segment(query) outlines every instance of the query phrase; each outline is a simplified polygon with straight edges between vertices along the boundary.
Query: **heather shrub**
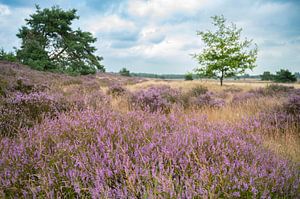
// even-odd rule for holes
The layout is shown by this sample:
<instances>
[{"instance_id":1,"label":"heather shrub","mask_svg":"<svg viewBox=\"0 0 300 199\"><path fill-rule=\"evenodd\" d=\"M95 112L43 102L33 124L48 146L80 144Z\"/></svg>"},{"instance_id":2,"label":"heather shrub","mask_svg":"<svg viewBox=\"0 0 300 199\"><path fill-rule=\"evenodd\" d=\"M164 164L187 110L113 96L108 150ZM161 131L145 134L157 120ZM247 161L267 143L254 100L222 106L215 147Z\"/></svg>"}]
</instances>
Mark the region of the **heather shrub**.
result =
<instances>
[{"instance_id":1,"label":"heather shrub","mask_svg":"<svg viewBox=\"0 0 300 199\"><path fill-rule=\"evenodd\" d=\"M188 92L188 96L189 95L193 97L196 97L200 95L206 94L208 91L209 90L205 87L201 85L198 85L194 87Z\"/></svg>"},{"instance_id":2,"label":"heather shrub","mask_svg":"<svg viewBox=\"0 0 300 199\"><path fill-rule=\"evenodd\" d=\"M288 97L286 102L285 102L283 106L284 108L284 110L288 111L286 112L294 115L300 115L300 89L296 90L296 91L291 93Z\"/></svg>"},{"instance_id":3,"label":"heather shrub","mask_svg":"<svg viewBox=\"0 0 300 199\"><path fill-rule=\"evenodd\" d=\"M240 92L242 93L238 93L233 96L231 103L234 104L239 104L248 102L250 100L260 97L260 95L255 94L257 93L249 92Z\"/></svg>"},{"instance_id":4,"label":"heather shrub","mask_svg":"<svg viewBox=\"0 0 300 199\"><path fill-rule=\"evenodd\" d=\"M269 84L271 85L268 85L264 88L262 88L262 87L250 90L249 92L254 94L258 97L265 96L272 96L285 95L289 92L295 88L290 86L285 86L277 84Z\"/></svg>"},{"instance_id":5,"label":"heather shrub","mask_svg":"<svg viewBox=\"0 0 300 199\"><path fill-rule=\"evenodd\" d=\"M20 79L17 79L16 83L10 90L13 92L19 92L28 94L32 92L36 92L34 93L40 92L44 92L44 91L49 89L46 85L40 84L41 85L33 84L31 83L29 79L22 78L18 78Z\"/></svg>"},{"instance_id":6,"label":"heather shrub","mask_svg":"<svg viewBox=\"0 0 300 199\"><path fill-rule=\"evenodd\" d=\"M116 84L112 85L108 88L107 93L108 94L114 96L114 97L119 96L125 95L127 92L127 90L119 84Z\"/></svg>"},{"instance_id":7,"label":"heather shrub","mask_svg":"<svg viewBox=\"0 0 300 199\"><path fill-rule=\"evenodd\" d=\"M280 106L276 107L273 109L267 112L261 112L259 115L259 119L263 124L265 126L269 126L266 128L271 129L283 131L289 127L289 128L293 127L300 128L300 94L299 90L292 90L295 92L291 92L284 103Z\"/></svg>"},{"instance_id":8,"label":"heather shrub","mask_svg":"<svg viewBox=\"0 0 300 199\"><path fill-rule=\"evenodd\" d=\"M266 88L267 93L273 94L277 95L275 94L282 93L287 93L294 89L294 87L292 86L287 86L276 84L269 84L271 85L267 85Z\"/></svg>"},{"instance_id":9,"label":"heather shrub","mask_svg":"<svg viewBox=\"0 0 300 199\"><path fill-rule=\"evenodd\" d=\"M28 94L19 92L15 92L3 100L0 111L0 134L6 136L11 136L15 135L19 132L21 128L28 127L33 127L33 125L42 121L45 116L53 117L59 112L66 111L68 108L68 104L62 100L48 94L44 92L33 92Z\"/></svg>"},{"instance_id":10,"label":"heather shrub","mask_svg":"<svg viewBox=\"0 0 300 199\"><path fill-rule=\"evenodd\" d=\"M0 81L0 96L5 96L7 91L8 83L7 81L1 78Z\"/></svg>"},{"instance_id":11,"label":"heather shrub","mask_svg":"<svg viewBox=\"0 0 300 199\"><path fill-rule=\"evenodd\" d=\"M204 107L219 108L225 105L225 101L223 99L217 98L216 97L213 93L209 92L208 93L202 94L197 96L190 99L190 104L193 106L200 107L200 108Z\"/></svg>"},{"instance_id":12,"label":"heather shrub","mask_svg":"<svg viewBox=\"0 0 300 199\"><path fill-rule=\"evenodd\" d=\"M180 91L173 89L168 86L162 86L158 87L151 87L145 90L141 90L136 92L131 95L130 99L130 103L132 107L137 107L142 109L143 110L147 110L151 112L161 111L165 112L169 112L171 108L172 104L176 103L180 98Z\"/></svg>"},{"instance_id":13,"label":"heather shrub","mask_svg":"<svg viewBox=\"0 0 300 199\"><path fill-rule=\"evenodd\" d=\"M71 107L71 109L75 109L80 110L91 108L93 109L97 109L100 107L109 105L110 101L110 97L106 95L100 90L99 89L92 91L88 91L81 87L72 87L67 90L64 94L64 98L68 101Z\"/></svg>"},{"instance_id":14,"label":"heather shrub","mask_svg":"<svg viewBox=\"0 0 300 199\"><path fill-rule=\"evenodd\" d=\"M141 111L130 112L123 115L105 108L96 112L91 110L80 111L73 111L67 114L60 114L56 120L46 120L40 125L30 130L21 138L0 140L0 193L5 198L33 198L37 197L48 198L192 198L299 198L299 166L271 152L264 147L259 137L255 135L241 133L225 124L210 124L205 118L197 116L190 117L180 113L166 115Z\"/></svg>"}]
</instances>

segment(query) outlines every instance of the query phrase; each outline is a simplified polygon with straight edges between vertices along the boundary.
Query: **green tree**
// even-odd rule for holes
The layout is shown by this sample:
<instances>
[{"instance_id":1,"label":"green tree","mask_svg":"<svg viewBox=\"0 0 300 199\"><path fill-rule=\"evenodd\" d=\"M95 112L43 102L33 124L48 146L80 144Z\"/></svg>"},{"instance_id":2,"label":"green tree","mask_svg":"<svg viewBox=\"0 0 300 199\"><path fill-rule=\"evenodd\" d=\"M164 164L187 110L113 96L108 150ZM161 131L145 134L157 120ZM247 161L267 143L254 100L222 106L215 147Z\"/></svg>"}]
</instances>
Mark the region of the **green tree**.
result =
<instances>
[{"instance_id":1,"label":"green tree","mask_svg":"<svg viewBox=\"0 0 300 199\"><path fill-rule=\"evenodd\" d=\"M297 72L293 75L295 75L297 79L300 79L300 72Z\"/></svg>"},{"instance_id":2,"label":"green tree","mask_svg":"<svg viewBox=\"0 0 300 199\"><path fill-rule=\"evenodd\" d=\"M280 71L276 72L276 74L274 78L274 81L277 82L287 83L296 82L297 80L296 76L294 75L288 70L281 69Z\"/></svg>"},{"instance_id":3,"label":"green tree","mask_svg":"<svg viewBox=\"0 0 300 199\"><path fill-rule=\"evenodd\" d=\"M130 73L130 71L128 69L124 68L122 68L119 72L120 75L125 76L131 76Z\"/></svg>"},{"instance_id":4,"label":"green tree","mask_svg":"<svg viewBox=\"0 0 300 199\"><path fill-rule=\"evenodd\" d=\"M184 77L186 81L192 81L193 79L193 74L189 72L190 73L185 74L185 76Z\"/></svg>"},{"instance_id":5,"label":"green tree","mask_svg":"<svg viewBox=\"0 0 300 199\"><path fill-rule=\"evenodd\" d=\"M0 60L3 61L9 61L13 62L17 61L16 55L12 52L5 52L3 48L1 48L0 53Z\"/></svg>"},{"instance_id":6,"label":"green tree","mask_svg":"<svg viewBox=\"0 0 300 199\"><path fill-rule=\"evenodd\" d=\"M215 32L209 31L204 32L202 31L196 33L200 36L205 45L205 47L200 54L194 55L200 66L194 70L201 76L210 77L214 77L220 79L221 87L223 84L223 79L227 77L232 77L239 74L243 74L247 69L254 69L257 56L257 50L256 43L254 49L246 50L251 47L252 41L245 39L241 41L240 38L242 29L238 29L233 23L230 26L226 24L226 19L222 16L213 16L213 25L217 27L217 29Z\"/></svg>"},{"instance_id":7,"label":"green tree","mask_svg":"<svg viewBox=\"0 0 300 199\"><path fill-rule=\"evenodd\" d=\"M272 74L270 73L272 72L267 71L263 72L264 73L260 76L261 78L261 80L266 81L274 80L274 77L276 77Z\"/></svg>"},{"instance_id":8,"label":"green tree","mask_svg":"<svg viewBox=\"0 0 300 199\"><path fill-rule=\"evenodd\" d=\"M21 47L17 51L17 57L21 62L39 70L61 71L76 74L87 74L94 73L98 70L104 72L104 67L100 63L103 57L96 56L94 55L96 48L92 45L96 40L91 33L83 31L79 29L75 30L71 29L72 21L80 18L76 14L77 11L74 9L65 11L56 5L50 9L46 8L42 10L37 4L36 6L36 12L31 15L29 19L25 19L27 26L22 26L17 35L22 41Z\"/></svg>"}]
</instances>

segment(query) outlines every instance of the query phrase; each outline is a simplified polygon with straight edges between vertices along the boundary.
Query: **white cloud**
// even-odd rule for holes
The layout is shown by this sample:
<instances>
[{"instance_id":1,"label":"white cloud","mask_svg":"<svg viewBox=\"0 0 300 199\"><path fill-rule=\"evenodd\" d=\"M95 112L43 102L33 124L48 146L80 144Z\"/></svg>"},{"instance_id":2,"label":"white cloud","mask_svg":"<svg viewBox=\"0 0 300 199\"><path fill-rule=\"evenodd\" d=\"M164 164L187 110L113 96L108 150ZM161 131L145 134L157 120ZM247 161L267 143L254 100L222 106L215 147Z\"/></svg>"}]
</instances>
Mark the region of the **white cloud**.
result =
<instances>
[{"instance_id":1,"label":"white cloud","mask_svg":"<svg viewBox=\"0 0 300 199\"><path fill-rule=\"evenodd\" d=\"M131 15L141 17L145 17L156 18L160 19L163 18L167 18L175 14L195 14L200 9L204 6L207 1L208 0L184 0L186 1L180 0L146 0L148 1L142 0L129 0L128 5L128 11Z\"/></svg>"},{"instance_id":2,"label":"white cloud","mask_svg":"<svg viewBox=\"0 0 300 199\"><path fill-rule=\"evenodd\" d=\"M85 25L86 25L87 30L88 30L95 34L97 33L106 32L120 32L124 30L130 31L135 30L136 30L136 28L135 24L131 21L120 18L118 15L110 15L108 16L93 16L93 18L88 19Z\"/></svg>"},{"instance_id":3,"label":"white cloud","mask_svg":"<svg viewBox=\"0 0 300 199\"><path fill-rule=\"evenodd\" d=\"M148 43L158 43L162 42L165 38L166 37L164 31L163 33L162 28L157 27L153 26L155 27L146 27L141 31L140 36L142 41Z\"/></svg>"},{"instance_id":4,"label":"white cloud","mask_svg":"<svg viewBox=\"0 0 300 199\"><path fill-rule=\"evenodd\" d=\"M15 47L19 46L20 42L20 41L16 36L17 33L19 28L23 25L25 25L25 18L27 18L33 11L32 9L24 8L16 8L10 7L6 5L0 4L0 47L2 47L7 50L12 50L13 47Z\"/></svg>"},{"instance_id":5,"label":"white cloud","mask_svg":"<svg viewBox=\"0 0 300 199\"><path fill-rule=\"evenodd\" d=\"M85 0L79 2L67 1L64 7L77 8L81 19L74 21L73 27L79 27L86 31L91 31L98 40L95 46L99 49L98 54L104 57L104 63L109 71L117 71L122 67L127 66L131 71L140 72L171 73L183 73L197 66L196 61L191 58L190 54L200 52L203 45L200 38L195 34L197 30L213 29L210 16L222 14L231 22L236 23L238 27L243 27L242 37L247 37L257 43L259 49L258 66L253 72L257 74L269 69L272 73L280 67L286 67L293 71L300 71L300 65L299 51L300 51L298 22L294 19L298 16L299 5L290 1L286 2L282 1L248 0L241 1L231 0L133 0L123 1L118 5L117 1L111 1L112 5L102 10L98 7L93 7ZM15 35L20 27L25 24L24 18L29 16L32 10L23 7L15 8L0 3L0 45L8 50L13 46L17 46L19 40ZM63 1L59 1L60 6Z\"/></svg>"},{"instance_id":6,"label":"white cloud","mask_svg":"<svg viewBox=\"0 0 300 199\"><path fill-rule=\"evenodd\" d=\"M11 12L8 6L0 4L0 16L10 15L11 13Z\"/></svg>"}]
</instances>

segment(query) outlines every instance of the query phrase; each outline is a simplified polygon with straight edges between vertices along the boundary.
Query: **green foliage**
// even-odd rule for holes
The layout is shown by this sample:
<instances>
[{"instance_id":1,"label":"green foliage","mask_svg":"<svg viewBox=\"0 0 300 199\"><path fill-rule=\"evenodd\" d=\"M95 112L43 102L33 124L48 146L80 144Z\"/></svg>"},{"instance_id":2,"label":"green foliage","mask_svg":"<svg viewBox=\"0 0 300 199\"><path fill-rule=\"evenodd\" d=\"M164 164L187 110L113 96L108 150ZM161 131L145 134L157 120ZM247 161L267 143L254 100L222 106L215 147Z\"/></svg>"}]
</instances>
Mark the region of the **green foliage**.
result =
<instances>
[{"instance_id":1,"label":"green foliage","mask_svg":"<svg viewBox=\"0 0 300 199\"><path fill-rule=\"evenodd\" d=\"M5 52L3 48L1 48L0 53L0 60L3 61L9 61L13 62L17 61L16 55L12 52Z\"/></svg>"},{"instance_id":2,"label":"green foliage","mask_svg":"<svg viewBox=\"0 0 300 199\"><path fill-rule=\"evenodd\" d=\"M122 68L119 72L120 75L125 76L129 76L127 77L131 76L130 73L130 71L128 69L124 68Z\"/></svg>"},{"instance_id":3,"label":"green foliage","mask_svg":"<svg viewBox=\"0 0 300 199\"><path fill-rule=\"evenodd\" d=\"M256 44L253 49L247 50L252 44L252 40L246 40L240 41L240 38L242 29L238 29L233 23L230 27L225 24L226 20L223 16L213 16L213 25L217 27L217 30L214 32L210 31L202 32L197 32L197 35L199 35L206 46L203 50L202 53L194 55L194 59L195 57L201 66L199 68L195 69L199 76L216 77L220 79L221 86L223 83L223 79L227 77L231 77L239 74L243 74L247 69L254 69L257 56L257 49Z\"/></svg>"},{"instance_id":4,"label":"green foliage","mask_svg":"<svg viewBox=\"0 0 300 199\"><path fill-rule=\"evenodd\" d=\"M185 80L188 81L192 81L193 79L193 74L192 73L189 73L185 74Z\"/></svg>"},{"instance_id":5,"label":"green foliage","mask_svg":"<svg viewBox=\"0 0 300 199\"><path fill-rule=\"evenodd\" d=\"M96 48L90 44L96 43L96 38L93 37L91 33L80 30L72 30L71 25L72 25L72 21L80 18L76 14L76 9L65 11L57 6L55 6L50 9L46 8L41 10L39 6L36 6L36 12L30 16L30 18L25 20L27 25L28 26L22 26L17 35L22 41L21 47L17 51L17 57L21 62L30 66L37 70L65 72L73 74L92 74L99 70L104 72L104 67L99 63L103 58L94 55Z\"/></svg>"},{"instance_id":6,"label":"green foliage","mask_svg":"<svg viewBox=\"0 0 300 199\"><path fill-rule=\"evenodd\" d=\"M297 80L296 76L294 75L288 70L281 69L280 71L276 72L276 77L275 75L274 81L277 82L287 83L296 82Z\"/></svg>"},{"instance_id":7,"label":"green foliage","mask_svg":"<svg viewBox=\"0 0 300 199\"><path fill-rule=\"evenodd\" d=\"M260 76L261 78L261 80L266 81L274 80L275 76L268 71L266 71Z\"/></svg>"}]
</instances>

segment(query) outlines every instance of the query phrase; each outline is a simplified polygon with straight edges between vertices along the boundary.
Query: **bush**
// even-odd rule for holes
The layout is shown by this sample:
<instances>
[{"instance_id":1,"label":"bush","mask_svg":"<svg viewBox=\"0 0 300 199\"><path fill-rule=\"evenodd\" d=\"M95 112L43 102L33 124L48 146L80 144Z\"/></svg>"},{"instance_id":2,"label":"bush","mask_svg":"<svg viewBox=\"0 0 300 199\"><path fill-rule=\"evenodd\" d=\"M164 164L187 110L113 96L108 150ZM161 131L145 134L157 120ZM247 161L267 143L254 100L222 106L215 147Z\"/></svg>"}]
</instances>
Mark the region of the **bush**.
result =
<instances>
[{"instance_id":1,"label":"bush","mask_svg":"<svg viewBox=\"0 0 300 199\"><path fill-rule=\"evenodd\" d=\"M192 81L193 79L193 74L192 73L189 73L185 74L185 80L188 81Z\"/></svg>"},{"instance_id":2,"label":"bush","mask_svg":"<svg viewBox=\"0 0 300 199\"><path fill-rule=\"evenodd\" d=\"M8 83L7 81L1 78L0 81L0 97L3 96L5 96L7 91Z\"/></svg>"},{"instance_id":3,"label":"bush","mask_svg":"<svg viewBox=\"0 0 300 199\"><path fill-rule=\"evenodd\" d=\"M200 95L206 94L208 91L209 90L205 87L201 85L199 85L194 87L188 92L188 96L189 95L192 97L196 97Z\"/></svg>"},{"instance_id":4,"label":"bush","mask_svg":"<svg viewBox=\"0 0 300 199\"><path fill-rule=\"evenodd\" d=\"M287 100L284 104L284 108L287 112L300 118L299 115L300 117L300 89L296 89L298 90L295 90L295 92L293 92L289 95Z\"/></svg>"},{"instance_id":5,"label":"bush","mask_svg":"<svg viewBox=\"0 0 300 199\"><path fill-rule=\"evenodd\" d=\"M200 108L204 107L219 108L224 106L225 105L225 101L223 99L215 98L215 97L212 92L211 94L210 92L208 93L206 93L193 98L192 97L190 103L195 106Z\"/></svg>"},{"instance_id":6,"label":"bush","mask_svg":"<svg viewBox=\"0 0 300 199\"><path fill-rule=\"evenodd\" d=\"M125 94L126 94L127 90L119 84L115 84L113 86L112 84L109 88L108 87L107 94L111 95L115 97L117 96L121 96Z\"/></svg>"},{"instance_id":7,"label":"bush","mask_svg":"<svg viewBox=\"0 0 300 199\"><path fill-rule=\"evenodd\" d=\"M256 98L261 97L259 93L259 96L257 93L251 92L243 92L241 93L235 94L232 99L231 103L234 104L240 104Z\"/></svg>"},{"instance_id":8,"label":"bush","mask_svg":"<svg viewBox=\"0 0 300 199\"><path fill-rule=\"evenodd\" d=\"M272 84L270 85L269 85L265 88L267 96L268 95L273 95L284 94L289 92L295 88L291 86L287 86L276 84Z\"/></svg>"},{"instance_id":9,"label":"bush","mask_svg":"<svg viewBox=\"0 0 300 199\"><path fill-rule=\"evenodd\" d=\"M173 89L168 86L161 86L159 87L151 87L145 90L138 91L134 93L131 97L130 101L132 105L140 108L143 110L147 110L151 112L161 111L165 112L169 112L171 108L172 104L178 101L180 97L180 92L177 90Z\"/></svg>"},{"instance_id":10,"label":"bush","mask_svg":"<svg viewBox=\"0 0 300 199\"><path fill-rule=\"evenodd\" d=\"M290 91L294 89L294 87L280 85L278 84L270 84L272 85L268 85L264 88L258 88L250 90L249 93L253 93L256 97L268 96L272 96L285 95L289 93Z\"/></svg>"},{"instance_id":11,"label":"bush","mask_svg":"<svg viewBox=\"0 0 300 199\"><path fill-rule=\"evenodd\" d=\"M55 97L43 92L33 92L28 94L19 92L17 92L4 99L1 107L0 114L0 134L6 136L13 136L17 134L22 128L28 128L33 127L34 124L39 123L47 116L52 117L56 116L60 112L64 111L68 109L67 103L65 103L56 97Z\"/></svg>"}]
</instances>

